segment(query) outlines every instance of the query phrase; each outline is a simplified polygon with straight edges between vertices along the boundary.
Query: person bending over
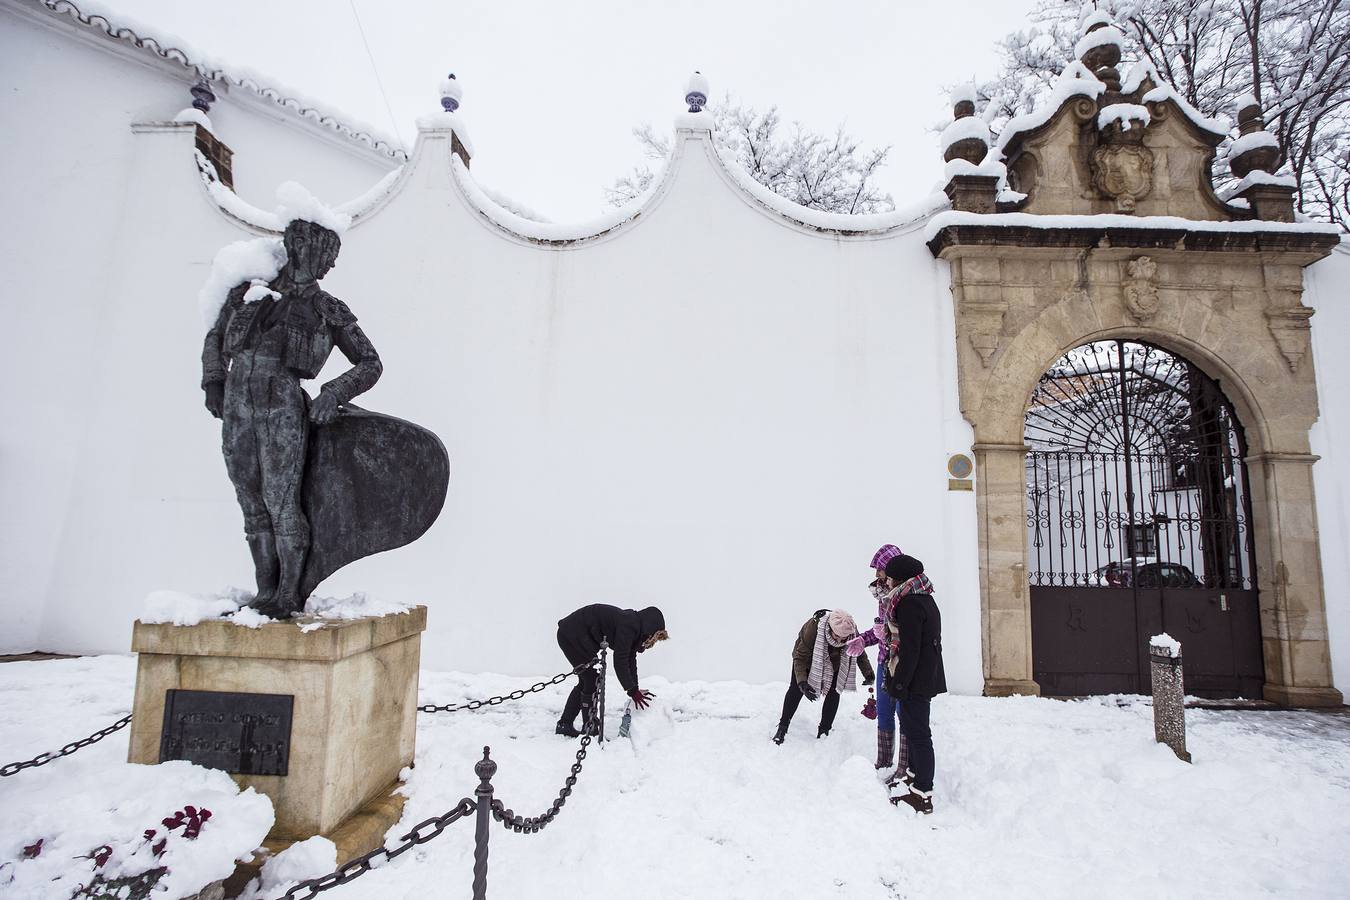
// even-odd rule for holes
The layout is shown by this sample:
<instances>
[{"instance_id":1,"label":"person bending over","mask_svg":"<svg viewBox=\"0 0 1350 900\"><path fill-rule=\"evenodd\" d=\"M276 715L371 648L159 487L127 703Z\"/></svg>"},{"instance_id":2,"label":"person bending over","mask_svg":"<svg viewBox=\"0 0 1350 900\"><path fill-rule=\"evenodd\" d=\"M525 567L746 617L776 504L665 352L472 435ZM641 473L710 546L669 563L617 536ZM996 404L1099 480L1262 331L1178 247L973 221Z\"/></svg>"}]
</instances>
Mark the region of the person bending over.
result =
<instances>
[{"instance_id":1,"label":"person bending over","mask_svg":"<svg viewBox=\"0 0 1350 900\"><path fill-rule=\"evenodd\" d=\"M558 622L557 643L572 667L591 662L598 655L603 640L612 652L614 670L623 689L639 709L645 709L654 695L639 688L636 655L669 637L661 610L653 606L636 611L605 604L592 604L576 610ZM582 713L582 729L593 734L595 714L591 707L596 688L597 672L592 665L581 670L578 684L571 691L556 729L557 734L575 738L581 734L574 725L578 712Z\"/></svg>"},{"instance_id":2,"label":"person bending over","mask_svg":"<svg viewBox=\"0 0 1350 900\"><path fill-rule=\"evenodd\" d=\"M801 628L792 651L792 675L784 700L781 717L773 741L781 745L803 695L814 703L822 694L825 698L817 738L827 736L831 730L838 707L841 691L856 691L856 674L861 669L865 685L873 684L875 675L865 655L855 658L843 653L844 644L857 635L857 627L852 617L846 611L821 609L812 615Z\"/></svg>"}]
</instances>

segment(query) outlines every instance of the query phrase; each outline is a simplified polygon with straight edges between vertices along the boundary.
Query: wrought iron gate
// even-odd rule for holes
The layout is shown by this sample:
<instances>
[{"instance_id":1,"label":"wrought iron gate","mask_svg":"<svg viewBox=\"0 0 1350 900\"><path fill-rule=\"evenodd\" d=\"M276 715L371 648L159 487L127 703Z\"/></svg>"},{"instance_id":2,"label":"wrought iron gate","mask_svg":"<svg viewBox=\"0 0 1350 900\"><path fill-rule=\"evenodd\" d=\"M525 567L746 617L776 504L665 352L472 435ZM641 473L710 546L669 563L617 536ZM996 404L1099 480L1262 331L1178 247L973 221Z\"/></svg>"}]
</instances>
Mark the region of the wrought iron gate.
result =
<instances>
[{"instance_id":1,"label":"wrought iron gate","mask_svg":"<svg viewBox=\"0 0 1350 900\"><path fill-rule=\"evenodd\" d=\"M1133 341L1113 340L1084 345L1063 356L1039 381L1026 416L1028 564L1031 598L1034 676L1044 694L1062 696L1149 690L1147 638L1164 630L1183 642L1187 693L1213 697L1260 697L1263 674L1244 435L1218 384L1185 359L1157 347Z\"/></svg>"}]
</instances>

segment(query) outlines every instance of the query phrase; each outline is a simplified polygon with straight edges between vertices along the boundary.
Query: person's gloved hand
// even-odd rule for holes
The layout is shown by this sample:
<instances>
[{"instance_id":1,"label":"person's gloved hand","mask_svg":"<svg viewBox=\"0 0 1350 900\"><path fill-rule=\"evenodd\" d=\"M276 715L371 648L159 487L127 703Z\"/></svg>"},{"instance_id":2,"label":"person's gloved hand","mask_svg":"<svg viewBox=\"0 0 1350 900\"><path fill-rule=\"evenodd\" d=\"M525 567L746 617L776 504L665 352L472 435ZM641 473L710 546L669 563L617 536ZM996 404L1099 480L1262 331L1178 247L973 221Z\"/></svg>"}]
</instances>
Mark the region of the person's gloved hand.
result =
<instances>
[{"instance_id":1,"label":"person's gloved hand","mask_svg":"<svg viewBox=\"0 0 1350 900\"><path fill-rule=\"evenodd\" d=\"M865 678L862 682L863 686L872 686L875 682L875 675L869 678Z\"/></svg>"},{"instance_id":2,"label":"person's gloved hand","mask_svg":"<svg viewBox=\"0 0 1350 900\"><path fill-rule=\"evenodd\" d=\"M845 652L850 658L855 658L863 654L865 647L865 641L863 635L857 635L845 643Z\"/></svg>"},{"instance_id":3,"label":"person's gloved hand","mask_svg":"<svg viewBox=\"0 0 1350 900\"><path fill-rule=\"evenodd\" d=\"M879 641L885 640L885 625L879 621L872 627L872 632Z\"/></svg>"},{"instance_id":4,"label":"person's gloved hand","mask_svg":"<svg viewBox=\"0 0 1350 900\"><path fill-rule=\"evenodd\" d=\"M642 710L647 708L651 700L654 699L654 694L649 691L639 689L635 689L628 694L637 709Z\"/></svg>"},{"instance_id":5,"label":"person's gloved hand","mask_svg":"<svg viewBox=\"0 0 1350 900\"><path fill-rule=\"evenodd\" d=\"M809 701L814 702L818 699L818 693L805 681L798 682L798 687L800 691Z\"/></svg>"}]
</instances>

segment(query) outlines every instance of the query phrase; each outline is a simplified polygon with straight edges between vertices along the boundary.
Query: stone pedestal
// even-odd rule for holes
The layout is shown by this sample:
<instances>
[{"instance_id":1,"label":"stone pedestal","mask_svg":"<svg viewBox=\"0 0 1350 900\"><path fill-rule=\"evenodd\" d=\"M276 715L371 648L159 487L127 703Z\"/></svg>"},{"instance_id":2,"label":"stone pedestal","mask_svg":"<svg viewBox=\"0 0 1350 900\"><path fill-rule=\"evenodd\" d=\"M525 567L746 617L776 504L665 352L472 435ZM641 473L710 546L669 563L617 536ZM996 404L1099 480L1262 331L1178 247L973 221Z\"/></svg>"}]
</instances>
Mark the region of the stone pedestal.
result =
<instances>
[{"instance_id":1,"label":"stone pedestal","mask_svg":"<svg viewBox=\"0 0 1350 900\"><path fill-rule=\"evenodd\" d=\"M1182 761L1191 762L1191 757L1186 748L1183 668L1179 645L1169 646L1165 643L1157 643L1156 637L1150 647L1150 656L1155 742L1166 744Z\"/></svg>"},{"instance_id":2,"label":"stone pedestal","mask_svg":"<svg viewBox=\"0 0 1350 900\"><path fill-rule=\"evenodd\" d=\"M220 620L189 626L134 623L132 648L139 656L128 759L133 763L159 763L166 694L169 689L294 695L287 775L231 775L241 787L251 786L272 798L277 818L268 840L299 840L318 834L330 835L362 807L378 806L394 784L401 769L413 762L421 634L426 624L426 607L416 607L408 613L351 620L293 619L251 629ZM323 625L305 632L302 626Z\"/></svg>"}]
</instances>

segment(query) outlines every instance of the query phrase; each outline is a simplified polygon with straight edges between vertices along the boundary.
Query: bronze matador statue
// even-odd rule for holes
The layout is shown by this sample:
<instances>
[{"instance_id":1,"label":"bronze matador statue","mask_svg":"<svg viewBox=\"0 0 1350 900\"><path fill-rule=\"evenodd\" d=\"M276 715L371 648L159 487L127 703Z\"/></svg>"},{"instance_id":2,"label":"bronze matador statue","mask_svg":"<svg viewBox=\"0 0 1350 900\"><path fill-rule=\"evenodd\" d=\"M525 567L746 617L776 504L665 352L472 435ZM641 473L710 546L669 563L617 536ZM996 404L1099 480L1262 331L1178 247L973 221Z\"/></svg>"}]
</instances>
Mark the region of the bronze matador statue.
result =
<instances>
[{"instance_id":1,"label":"bronze matador statue","mask_svg":"<svg viewBox=\"0 0 1350 900\"><path fill-rule=\"evenodd\" d=\"M204 343L202 384L208 410L222 421L224 458L244 516L245 531L255 568L258 593L251 605L268 616L283 618L300 611L314 585L347 561L414 540L432 523L444 500L449 460L435 435L413 424L348 406L350 400L373 387L383 371L379 356L346 304L319 288L319 280L334 267L340 248L339 234L314 222L295 220L287 225L283 240L287 260L265 292L244 282L231 290ZM323 386L312 402L300 381L318 376L335 345L353 366Z\"/></svg>"}]
</instances>

